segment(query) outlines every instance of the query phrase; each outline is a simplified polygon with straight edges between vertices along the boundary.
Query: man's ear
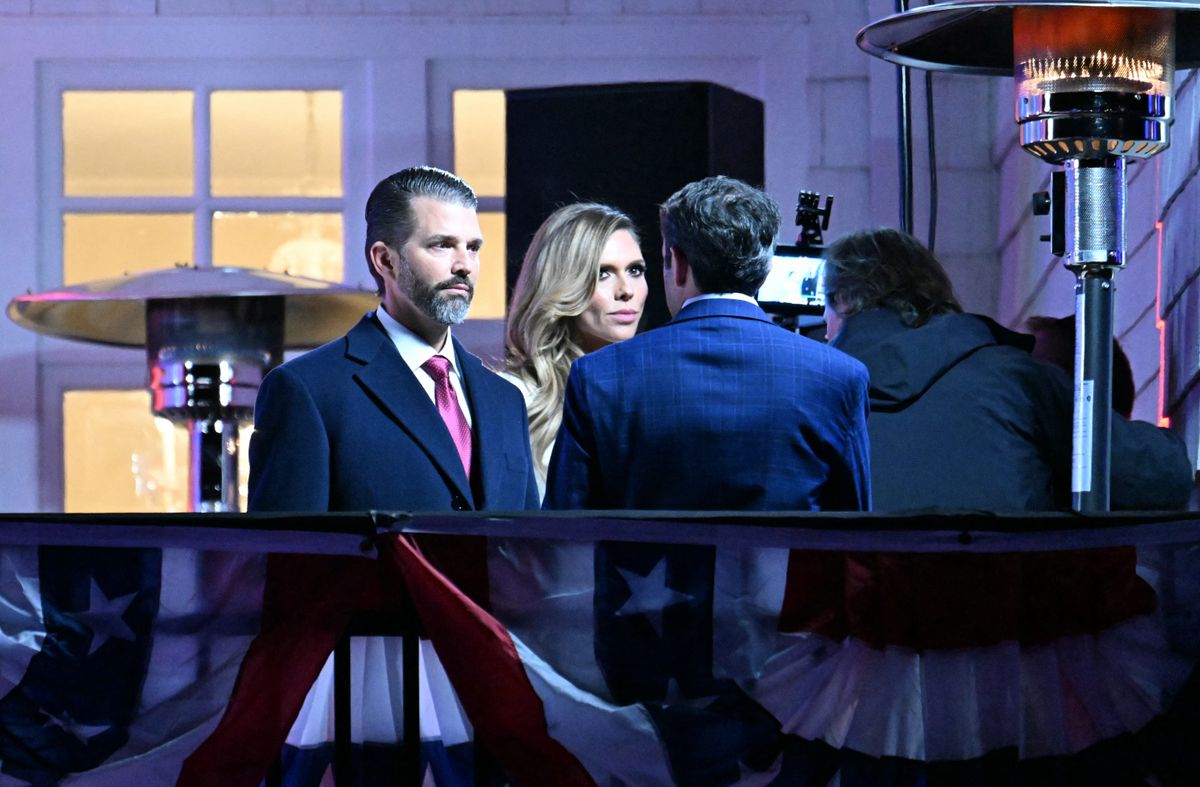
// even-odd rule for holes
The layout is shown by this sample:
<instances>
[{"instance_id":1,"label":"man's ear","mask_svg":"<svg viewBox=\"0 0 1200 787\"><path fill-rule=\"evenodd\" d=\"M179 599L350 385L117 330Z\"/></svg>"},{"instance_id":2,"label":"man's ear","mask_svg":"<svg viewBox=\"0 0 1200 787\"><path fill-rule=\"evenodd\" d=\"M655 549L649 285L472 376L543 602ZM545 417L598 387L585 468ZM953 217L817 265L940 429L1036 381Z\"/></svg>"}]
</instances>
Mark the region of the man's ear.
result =
<instances>
[{"instance_id":1,"label":"man's ear","mask_svg":"<svg viewBox=\"0 0 1200 787\"><path fill-rule=\"evenodd\" d=\"M397 254L391 248L381 241L377 241L372 244L368 251L369 261L372 268L378 275L385 278L389 278L393 271L394 265L393 254Z\"/></svg>"},{"instance_id":2,"label":"man's ear","mask_svg":"<svg viewBox=\"0 0 1200 787\"><path fill-rule=\"evenodd\" d=\"M690 270L688 261L686 255L682 250L675 246L671 246L669 249L670 262L669 266L674 284L679 287L683 287L687 283Z\"/></svg>"}]
</instances>

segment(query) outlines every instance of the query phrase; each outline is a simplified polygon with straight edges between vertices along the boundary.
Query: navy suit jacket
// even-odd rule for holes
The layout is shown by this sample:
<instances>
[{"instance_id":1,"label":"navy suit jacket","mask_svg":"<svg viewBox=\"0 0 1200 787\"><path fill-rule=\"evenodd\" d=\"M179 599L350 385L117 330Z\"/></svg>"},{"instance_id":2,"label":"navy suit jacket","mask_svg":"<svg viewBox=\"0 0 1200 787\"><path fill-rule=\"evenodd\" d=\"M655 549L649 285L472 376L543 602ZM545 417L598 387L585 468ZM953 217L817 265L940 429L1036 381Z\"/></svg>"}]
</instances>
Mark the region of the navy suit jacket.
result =
<instances>
[{"instance_id":1,"label":"navy suit jacket","mask_svg":"<svg viewBox=\"0 0 1200 787\"><path fill-rule=\"evenodd\" d=\"M776 326L757 304L721 297L692 302L664 326L581 357L574 363L568 379L563 419L549 468L545 508L590 508L706 510L861 510L869 507L868 376L864 366L846 354Z\"/></svg>"},{"instance_id":2,"label":"navy suit jacket","mask_svg":"<svg viewBox=\"0 0 1200 787\"><path fill-rule=\"evenodd\" d=\"M255 407L255 428L250 447L249 509L255 511L476 510L520 510L537 507L538 497L532 465L524 400L517 389L490 371L455 340L455 350L473 420L473 483L469 482L449 433L435 406L372 313L367 315L345 336L275 368L264 378Z\"/></svg>"}]
</instances>

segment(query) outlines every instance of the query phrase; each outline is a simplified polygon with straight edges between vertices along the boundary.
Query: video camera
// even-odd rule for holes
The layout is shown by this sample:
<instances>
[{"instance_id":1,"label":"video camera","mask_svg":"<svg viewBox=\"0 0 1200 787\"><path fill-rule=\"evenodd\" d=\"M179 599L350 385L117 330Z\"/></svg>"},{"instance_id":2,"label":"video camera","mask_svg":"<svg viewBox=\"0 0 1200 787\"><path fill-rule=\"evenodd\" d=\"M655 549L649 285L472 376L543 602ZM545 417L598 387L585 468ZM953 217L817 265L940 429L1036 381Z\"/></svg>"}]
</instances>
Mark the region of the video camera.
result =
<instances>
[{"instance_id":1,"label":"video camera","mask_svg":"<svg viewBox=\"0 0 1200 787\"><path fill-rule=\"evenodd\" d=\"M826 197L824 208L820 207L821 194L800 190L796 210L796 224L801 230L795 245L778 245L767 277L757 293L757 299L764 310L773 315L776 322L792 330L814 323L811 319L801 320L802 316L823 314L825 304L822 274L823 231L828 228L833 199L831 195Z\"/></svg>"}]
</instances>

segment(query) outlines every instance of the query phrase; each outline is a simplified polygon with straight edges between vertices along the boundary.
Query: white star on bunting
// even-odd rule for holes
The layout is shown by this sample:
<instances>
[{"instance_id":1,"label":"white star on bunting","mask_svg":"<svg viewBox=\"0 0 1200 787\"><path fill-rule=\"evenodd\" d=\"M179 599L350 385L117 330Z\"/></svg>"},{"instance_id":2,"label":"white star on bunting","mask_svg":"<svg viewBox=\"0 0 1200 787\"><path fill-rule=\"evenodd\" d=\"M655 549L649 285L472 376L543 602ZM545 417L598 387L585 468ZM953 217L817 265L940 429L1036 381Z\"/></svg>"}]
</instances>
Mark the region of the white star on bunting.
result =
<instances>
[{"instance_id":1,"label":"white star on bunting","mask_svg":"<svg viewBox=\"0 0 1200 787\"><path fill-rule=\"evenodd\" d=\"M136 592L113 598L108 597L92 577L91 584L89 609L70 613L92 630L93 634L88 653L89 657L110 639L118 639L133 642L137 636L124 620L123 616L136 596Z\"/></svg>"},{"instance_id":2,"label":"white star on bunting","mask_svg":"<svg viewBox=\"0 0 1200 787\"><path fill-rule=\"evenodd\" d=\"M692 600L693 596L678 591L667 586L665 558L659 560L647 575L643 576L620 568L616 569L629 587L631 594L624 604L615 612L616 616L635 615L645 615L650 621L659 637L662 638L662 621L663 611L670 606Z\"/></svg>"}]
</instances>

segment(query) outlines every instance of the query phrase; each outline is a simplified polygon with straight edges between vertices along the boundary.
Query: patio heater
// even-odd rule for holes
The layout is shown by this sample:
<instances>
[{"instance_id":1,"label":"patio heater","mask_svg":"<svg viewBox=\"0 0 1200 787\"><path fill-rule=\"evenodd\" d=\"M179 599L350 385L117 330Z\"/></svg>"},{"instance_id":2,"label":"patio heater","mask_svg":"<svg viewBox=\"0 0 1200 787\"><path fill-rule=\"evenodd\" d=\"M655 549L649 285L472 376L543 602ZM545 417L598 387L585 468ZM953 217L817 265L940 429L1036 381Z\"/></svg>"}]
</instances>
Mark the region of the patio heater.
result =
<instances>
[{"instance_id":1,"label":"patio heater","mask_svg":"<svg viewBox=\"0 0 1200 787\"><path fill-rule=\"evenodd\" d=\"M1073 508L1078 511L1109 510L1110 464L1112 330L1116 272L1124 266L1126 249L1125 212L1127 161L1151 157L1169 147L1174 69L1200 66L1200 5L1187 2L1076 0L1068 3L1049 0L954 0L907 11L869 24L856 37L865 52L900 65L972 74L1011 76L1016 82L1016 119L1023 149L1063 170L1056 173L1063 227L1063 247L1053 249L1075 275L1076 341L1072 481Z\"/></svg>"},{"instance_id":2,"label":"patio heater","mask_svg":"<svg viewBox=\"0 0 1200 787\"><path fill-rule=\"evenodd\" d=\"M238 512L239 424L252 418L257 390L266 372L282 361L283 350L313 347L341 335L379 301L373 293L318 280L249 269L177 267L88 283L11 299L6 313L17 324L43 334L107 345L146 348L153 413L188 428L189 435L189 510L197 512Z\"/></svg>"}]
</instances>

